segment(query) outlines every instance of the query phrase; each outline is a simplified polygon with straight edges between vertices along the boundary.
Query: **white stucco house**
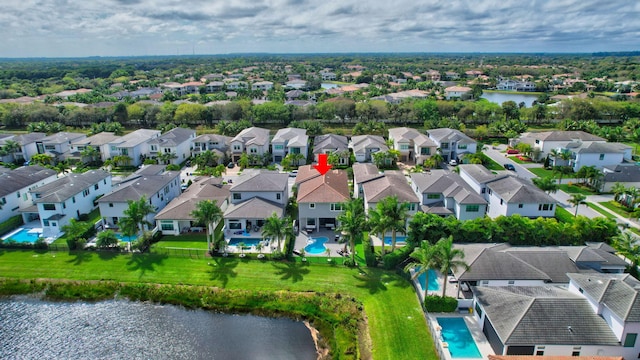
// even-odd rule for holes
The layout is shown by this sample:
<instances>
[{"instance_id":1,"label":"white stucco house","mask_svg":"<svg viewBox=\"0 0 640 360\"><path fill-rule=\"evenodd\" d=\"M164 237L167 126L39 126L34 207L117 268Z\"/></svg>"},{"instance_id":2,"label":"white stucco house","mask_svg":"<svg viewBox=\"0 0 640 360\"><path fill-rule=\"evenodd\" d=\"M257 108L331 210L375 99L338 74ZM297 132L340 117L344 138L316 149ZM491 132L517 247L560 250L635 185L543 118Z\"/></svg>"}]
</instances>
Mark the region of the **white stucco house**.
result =
<instances>
[{"instance_id":1,"label":"white stucco house","mask_svg":"<svg viewBox=\"0 0 640 360\"><path fill-rule=\"evenodd\" d=\"M8 153L9 159L5 160L6 162L16 161L20 163L30 160L33 155L38 154L38 150L36 142L46 137L46 133L33 132L35 133L28 133L19 135L13 134L3 134L0 137L0 147L4 147L8 142L13 141L17 143L20 147L14 152Z\"/></svg>"},{"instance_id":2,"label":"white stucco house","mask_svg":"<svg viewBox=\"0 0 640 360\"><path fill-rule=\"evenodd\" d=\"M36 141L36 146L38 154L47 154L52 156L57 161L61 161L71 156L72 145L71 144L85 138L87 134L66 132L59 132L40 139Z\"/></svg>"},{"instance_id":3,"label":"white stucco house","mask_svg":"<svg viewBox=\"0 0 640 360\"><path fill-rule=\"evenodd\" d=\"M292 128L286 128L282 129L279 129L271 140L271 144L273 159L274 162L281 162L284 157L289 154L302 154L304 158L291 165L295 166L305 164L308 153L308 147L309 137L306 133L306 129Z\"/></svg>"},{"instance_id":4,"label":"white stucco house","mask_svg":"<svg viewBox=\"0 0 640 360\"><path fill-rule=\"evenodd\" d=\"M372 161L372 154L378 152L382 151L384 152L389 150L385 140L381 136L373 135L358 135L356 136L352 136L350 141L349 146L352 150L355 157L356 161L360 163Z\"/></svg>"},{"instance_id":5,"label":"white stucco house","mask_svg":"<svg viewBox=\"0 0 640 360\"><path fill-rule=\"evenodd\" d=\"M131 165L137 167L142 165L144 157L150 156L149 146L148 142L161 136L161 130L139 129L116 139L109 143L109 158L112 158L116 156L128 156L131 160Z\"/></svg>"},{"instance_id":6,"label":"white stucco house","mask_svg":"<svg viewBox=\"0 0 640 360\"><path fill-rule=\"evenodd\" d=\"M120 137L111 132L103 132L75 141L71 145L71 150L74 156L83 161L91 161L91 159L86 159L82 154L88 147L92 147L98 151L100 160L105 161L112 156L111 155L110 144L115 141Z\"/></svg>"},{"instance_id":7,"label":"white stucco house","mask_svg":"<svg viewBox=\"0 0 640 360\"><path fill-rule=\"evenodd\" d=\"M252 154L261 156L265 154L269 153L269 147L270 143L269 130L267 129L255 127L251 127L243 130L230 141L232 161L237 162L243 153Z\"/></svg>"},{"instance_id":8,"label":"white stucco house","mask_svg":"<svg viewBox=\"0 0 640 360\"><path fill-rule=\"evenodd\" d=\"M348 140L346 136L331 134L324 135L315 136L313 151L314 161L317 162L319 154L338 154L338 165L349 165L350 161L350 153Z\"/></svg>"},{"instance_id":9,"label":"white stucco house","mask_svg":"<svg viewBox=\"0 0 640 360\"><path fill-rule=\"evenodd\" d=\"M345 170L331 170L324 175L320 175L315 169L308 165L300 168L298 175L306 180L298 184L298 193L297 198L300 228L309 231L313 231L321 229L335 229L339 224L336 217L341 214L343 203L347 202L350 198L350 193L347 174ZM305 176L304 172L315 173L315 176Z\"/></svg>"},{"instance_id":10,"label":"white stucco house","mask_svg":"<svg viewBox=\"0 0 640 360\"><path fill-rule=\"evenodd\" d=\"M33 205L33 200L30 191L56 180L57 176L56 171L36 165L26 166L0 173L0 223L6 221L13 216L20 215L20 210L25 209ZM33 220L27 217L22 219L26 222Z\"/></svg>"},{"instance_id":11,"label":"white stucco house","mask_svg":"<svg viewBox=\"0 0 640 360\"><path fill-rule=\"evenodd\" d=\"M427 135L436 145L444 159L444 161L448 161L452 159L460 160L460 158L466 154L473 154L477 152L477 142L460 131L455 129L445 128L440 128L436 129L431 129L427 130Z\"/></svg>"},{"instance_id":12,"label":"white stucco house","mask_svg":"<svg viewBox=\"0 0 640 360\"><path fill-rule=\"evenodd\" d=\"M400 162L415 162L419 164L423 162L432 155L436 153L438 146L435 142L426 135L415 129L403 127L389 129L389 138L393 143L393 148L400 152Z\"/></svg>"},{"instance_id":13,"label":"white stucco house","mask_svg":"<svg viewBox=\"0 0 640 360\"><path fill-rule=\"evenodd\" d=\"M160 136L149 141L148 143L150 156L154 158L161 158L165 154L172 154L174 157L168 160L164 160L164 164L180 164L188 159L191 155L191 150L193 141L196 137L196 131L191 129L179 128L173 128Z\"/></svg>"}]
</instances>

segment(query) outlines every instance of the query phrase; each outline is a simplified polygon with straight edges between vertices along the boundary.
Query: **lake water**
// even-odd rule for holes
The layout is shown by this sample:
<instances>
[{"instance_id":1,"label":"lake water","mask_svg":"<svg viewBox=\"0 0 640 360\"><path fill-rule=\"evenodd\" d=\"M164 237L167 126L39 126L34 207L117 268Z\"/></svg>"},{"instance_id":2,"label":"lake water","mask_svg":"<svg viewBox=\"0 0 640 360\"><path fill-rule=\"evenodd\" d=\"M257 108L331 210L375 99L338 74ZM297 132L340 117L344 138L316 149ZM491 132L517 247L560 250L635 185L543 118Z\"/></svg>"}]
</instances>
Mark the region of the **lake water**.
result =
<instances>
[{"instance_id":1,"label":"lake water","mask_svg":"<svg viewBox=\"0 0 640 360\"><path fill-rule=\"evenodd\" d=\"M538 95L532 94L518 94L502 93L498 93L490 92L492 93L483 92L481 98L484 98L491 102L496 103L500 105L504 102L509 101L513 101L517 104L524 102L527 107L531 107L533 102L538 99Z\"/></svg>"},{"instance_id":2,"label":"lake water","mask_svg":"<svg viewBox=\"0 0 640 360\"><path fill-rule=\"evenodd\" d=\"M124 301L107 301L95 303L55 303L20 297L0 300L0 359L219 359L223 360L246 359L317 359L315 348L310 332L303 323L285 319L276 319L246 315L229 315L200 310L189 310L174 306Z\"/></svg>"},{"instance_id":3,"label":"lake water","mask_svg":"<svg viewBox=\"0 0 640 360\"><path fill-rule=\"evenodd\" d=\"M321 83L321 88L326 89L337 88L338 86L337 84L331 83Z\"/></svg>"}]
</instances>

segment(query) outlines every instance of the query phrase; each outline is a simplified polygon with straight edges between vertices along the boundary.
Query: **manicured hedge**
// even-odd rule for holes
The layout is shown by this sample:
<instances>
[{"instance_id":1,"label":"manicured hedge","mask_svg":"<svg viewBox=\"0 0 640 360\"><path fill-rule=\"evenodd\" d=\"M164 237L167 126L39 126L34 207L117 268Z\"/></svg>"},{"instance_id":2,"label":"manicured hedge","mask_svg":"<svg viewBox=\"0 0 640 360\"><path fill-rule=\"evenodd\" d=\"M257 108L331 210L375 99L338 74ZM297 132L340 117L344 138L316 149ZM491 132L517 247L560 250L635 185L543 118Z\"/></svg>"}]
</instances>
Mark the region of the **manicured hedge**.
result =
<instances>
[{"instance_id":1,"label":"manicured hedge","mask_svg":"<svg viewBox=\"0 0 640 360\"><path fill-rule=\"evenodd\" d=\"M457 308L458 303L456 299L452 297L445 297L443 298L439 296L433 295L428 295L425 300L425 307L428 312L454 312Z\"/></svg>"}]
</instances>

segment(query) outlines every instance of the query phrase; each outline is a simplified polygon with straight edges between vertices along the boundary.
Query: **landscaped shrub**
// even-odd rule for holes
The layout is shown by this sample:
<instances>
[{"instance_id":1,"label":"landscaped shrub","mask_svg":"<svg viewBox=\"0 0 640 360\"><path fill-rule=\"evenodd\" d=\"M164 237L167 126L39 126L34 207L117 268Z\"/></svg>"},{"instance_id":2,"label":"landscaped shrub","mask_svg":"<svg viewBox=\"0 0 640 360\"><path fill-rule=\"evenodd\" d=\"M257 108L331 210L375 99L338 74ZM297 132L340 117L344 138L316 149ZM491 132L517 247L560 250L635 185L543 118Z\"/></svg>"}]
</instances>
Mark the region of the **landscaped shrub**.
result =
<instances>
[{"instance_id":1,"label":"landscaped shrub","mask_svg":"<svg viewBox=\"0 0 640 360\"><path fill-rule=\"evenodd\" d=\"M178 171L180 170L180 166L176 164L169 164L171 165L167 165L166 170L169 171Z\"/></svg>"},{"instance_id":2,"label":"landscaped shrub","mask_svg":"<svg viewBox=\"0 0 640 360\"><path fill-rule=\"evenodd\" d=\"M370 237L366 236L363 240L363 245L365 261L367 266L370 267L375 267L377 262L375 254L373 251Z\"/></svg>"},{"instance_id":3,"label":"landscaped shrub","mask_svg":"<svg viewBox=\"0 0 640 360\"><path fill-rule=\"evenodd\" d=\"M21 215L17 215L8 219L7 221L0 223L0 235L4 234L10 231L15 229L20 226L24 224L23 220Z\"/></svg>"},{"instance_id":4,"label":"landscaped shrub","mask_svg":"<svg viewBox=\"0 0 640 360\"><path fill-rule=\"evenodd\" d=\"M429 312L440 312L444 313L449 312L454 312L457 308L458 303L456 298L450 297L445 297L443 298L439 296L433 295L428 295L425 299L425 309Z\"/></svg>"},{"instance_id":5,"label":"landscaped shrub","mask_svg":"<svg viewBox=\"0 0 640 360\"><path fill-rule=\"evenodd\" d=\"M388 270L389 269L393 269L406 260L412 252L414 248L406 244L404 247L396 249L395 251L387 254L383 256L384 268Z\"/></svg>"}]
</instances>

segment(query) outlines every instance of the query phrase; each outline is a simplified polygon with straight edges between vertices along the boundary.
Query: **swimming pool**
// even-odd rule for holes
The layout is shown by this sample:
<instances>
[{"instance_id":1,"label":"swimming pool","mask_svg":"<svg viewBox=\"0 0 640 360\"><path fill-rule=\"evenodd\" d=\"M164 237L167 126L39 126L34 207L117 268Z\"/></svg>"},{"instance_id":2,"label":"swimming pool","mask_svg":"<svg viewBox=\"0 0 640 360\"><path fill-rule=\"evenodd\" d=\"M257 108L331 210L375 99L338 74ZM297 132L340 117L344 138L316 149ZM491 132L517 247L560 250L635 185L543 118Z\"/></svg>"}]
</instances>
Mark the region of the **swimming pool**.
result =
<instances>
[{"instance_id":1,"label":"swimming pool","mask_svg":"<svg viewBox=\"0 0 640 360\"><path fill-rule=\"evenodd\" d=\"M328 241L328 237L318 237L316 238L310 238L308 242L308 245L304 248L306 253L311 254L324 254L327 248L323 245Z\"/></svg>"},{"instance_id":2,"label":"swimming pool","mask_svg":"<svg viewBox=\"0 0 640 360\"><path fill-rule=\"evenodd\" d=\"M228 245L233 246L237 246L241 243L244 243L244 246L247 247L255 246L264 240L260 238L231 238Z\"/></svg>"},{"instance_id":3,"label":"swimming pool","mask_svg":"<svg viewBox=\"0 0 640 360\"><path fill-rule=\"evenodd\" d=\"M33 229L20 228L18 230L3 238L3 240L7 240L11 241L12 240L19 243L35 243L38 238L42 237L42 229L37 228Z\"/></svg>"},{"instance_id":4,"label":"swimming pool","mask_svg":"<svg viewBox=\"0 0 640 360\"><path fill-rule=\"evenodd\" d=\"M119 241L126 242L131 242L136 240L137 239L137 235L126 236L120 233L116 233L116 237L117 237Z\"/></svg>"},{"instance_id":5,"label":"swimming pool","mask_svg":"<svg viewBox=\"0 0 640 360\"><path fill-rule=\"evenodd\" d=\"M448 344L448 349L452 358L483 358L463 318L461 317L444 317L440 318L436 318L441 327L442 340Z\"/></svg>"},{"instance_id":6,"label":"swimming pool","mask_svg":"<svg viewBox=\"0 0 640 360\"><path fill-rule=\"evenodd\" d=\"M396 244L398 244L402 243L402 244L406 243L406 236L396 236ZM392 237L390 236L385 236L384 239L385 244L388 245L392 245Z\"/></svg>"},{"instance_id":7,"label":"swimming pool","mask_svg":"<svg viewBox=\"0 0 640 360\"><path fill-rule=\"evenodd\" d=\"M435 291L440 290L440 288L437 279L437 274L433 269L429 269L428 271L429 275L429 283L428 290L431 291ZM420 284L423 290L425 287L426 275L425 273L418 275L418 279Z\"/></svg>"}]
</instances>

